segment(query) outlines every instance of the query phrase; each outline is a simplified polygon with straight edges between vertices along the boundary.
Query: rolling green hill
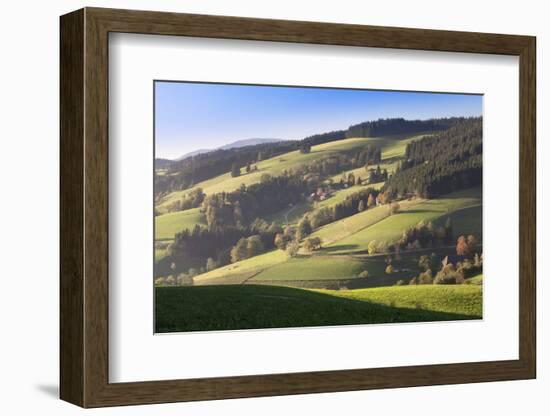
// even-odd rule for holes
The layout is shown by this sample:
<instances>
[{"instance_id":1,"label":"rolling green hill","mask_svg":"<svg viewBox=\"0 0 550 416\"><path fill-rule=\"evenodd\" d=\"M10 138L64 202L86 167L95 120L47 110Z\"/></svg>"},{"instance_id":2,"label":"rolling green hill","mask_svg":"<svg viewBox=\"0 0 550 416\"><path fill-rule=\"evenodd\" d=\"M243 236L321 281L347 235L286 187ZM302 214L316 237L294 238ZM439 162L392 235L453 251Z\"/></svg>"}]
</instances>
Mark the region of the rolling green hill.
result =
<instances>
[{"instance_id":1,"label":"rolling green hill","mask_svg":"<svg viewBox=\"0 0 550 416\"><path fill-rule=\"evenodd\" d=\"M176 200L181 199L185 194L198 187L202 188L205 194L218 193L224 191L229 192L238 189L242 184L249 185L259 182L262 175L267 174L274 176L280 175L284 171L309 163L320 157L345 152L364 147L368 144L375 144L381 147L383 159L391 158L402 154L408 142L419 139L422 135L400 136L392 138L383 137L363 138L352 138L326 143L312 147L311 152L303 154L298 151L289 152L257 163L258 170L247 173L242 172L241 176L233 178L229 172L211 179L201 182L186 190L173 192L166 196L156 207L161 212L170 204Z\"/></svg>"},{"instance_id":2,"label":"rolling green hill","mask_svg":"<svg viewBox=\"0 0 550 416\"><path fill-rule=\"evenodd\" d=\"M459 216L462 226L468 224L469 233L477 230L476 234L480 235L480 228L474 229L481 226L481 220L473 207L481 207L481 188L471 188L471 189L455 192L436 199L423 201L417 204L406 205L402 203L403 207L398 213L387 217L369 227L364 228L328 245L332 253L351 253L366 250L369 242L373 240L380 242L393 243L401 237L403 230L413 227L421 221L432 221L458 210L464 211ZM457 232L464 233L461 228L453 227ZM468 210L463 208L473 208Z\"/></svg>"},{"instance_id":3,"label":"rolling green hill","mask_svg":"<svg viewBox=\"0 0 550 416\"><path fill-rule=\"evenodd\" d=\"M482 315L482 287L477 285L467 285L445 286L441 285L393 287L347 291L313 291L286 287L247 285L228 285L222 286L188 287L156 287L155 292L155 332L198 331L319 326L336 325L434 321L480 319Z\"/></svg>"}]
</instances>

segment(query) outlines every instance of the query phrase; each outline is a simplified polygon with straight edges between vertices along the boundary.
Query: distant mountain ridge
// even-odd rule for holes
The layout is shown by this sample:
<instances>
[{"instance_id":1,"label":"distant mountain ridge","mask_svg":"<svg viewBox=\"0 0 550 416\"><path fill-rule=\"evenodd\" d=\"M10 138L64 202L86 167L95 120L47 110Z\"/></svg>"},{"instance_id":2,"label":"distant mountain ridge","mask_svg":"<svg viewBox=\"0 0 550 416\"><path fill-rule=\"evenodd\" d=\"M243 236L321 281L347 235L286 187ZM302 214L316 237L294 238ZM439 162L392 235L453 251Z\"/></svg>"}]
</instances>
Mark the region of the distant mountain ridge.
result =
<instances>
[{"instance_id":1,"label":"distant mountain ridge","mask_svg":"<svg viewBox=\"0 0 550 416\"><path fill-rule=\"evenodd\" d=\"M177 161L181 161L189 157L210 152L217 150L226 150L230 149L243 147L248 146L252 146L262 144L274 143L283 141L282 139L270 138L251 138L249 139L244 139L235 141L217 148L211 149L199 149L185 154L175 159L171 160L172 162ZM162 159L158 158L155 162L158 169L162 166L158 166L157 161L162 161L161 164L166 165L166 161L171 162L167 159Z\"/></svg>"},{"instance_id":2,"label":"distant mountain ridge","mask_svg":"<svg viewBox=\"0 0 550 416\"><path fill-rule=\"evenodd\" d=\"M239 140L220 147L217 149L222 149L226 150L227 149L236 148L261 144L274 143L282 141L282 139L268 138L253 138L249 139Z\"/></svg>"}]
</instances>

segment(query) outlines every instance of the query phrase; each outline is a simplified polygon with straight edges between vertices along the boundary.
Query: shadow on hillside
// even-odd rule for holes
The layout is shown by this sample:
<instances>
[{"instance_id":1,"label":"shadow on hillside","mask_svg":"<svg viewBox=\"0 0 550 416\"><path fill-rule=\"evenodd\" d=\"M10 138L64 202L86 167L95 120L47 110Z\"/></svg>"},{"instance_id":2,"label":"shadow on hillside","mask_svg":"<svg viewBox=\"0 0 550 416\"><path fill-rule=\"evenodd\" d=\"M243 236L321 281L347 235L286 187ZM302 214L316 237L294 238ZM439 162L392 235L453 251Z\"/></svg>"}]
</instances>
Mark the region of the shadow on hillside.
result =
<instances>
[{"instance_id":1,"label":"shadow on hillside","mask_svg":"<svg viewBox=\"0 0 550 416\"><path fill-rule=\"evenodd\" d=\"M327 247L323 247L322 251L320 252L330 253L338 251L346 251L353 250L359 248L359 245L355 244L341 244L343 245L339 245Z\"/></svg>"},{"instance_id":2,"label":"shadow on hillside","mask_svg":"<svg viewBox=\"0 0 550 416\"><path fill-rule=\"evenodd\" d=\"M408 209L398 212L399 215L399 213L404 214L416 214L423 213L421 214L431 213L438 214L442 214L442 212L437 210L421 209Z\"/></svg>"},{"instance_id":3,"label":"shadow on hillside","mask_svg":"<svg viewBox=\"0 0 550 416\"><path fill-rule=\"evenodd\" d=\"M156 289L156 332L175 332L275 328L328 326L345 325L445 321L481 319L475 316L423 309L420 300L416 307L410 308L389 306L366 300L345 298L324 293L289 287L261 285L233 285L227 286L177 287L162 287Z\"/></svg>"}]
</instances>

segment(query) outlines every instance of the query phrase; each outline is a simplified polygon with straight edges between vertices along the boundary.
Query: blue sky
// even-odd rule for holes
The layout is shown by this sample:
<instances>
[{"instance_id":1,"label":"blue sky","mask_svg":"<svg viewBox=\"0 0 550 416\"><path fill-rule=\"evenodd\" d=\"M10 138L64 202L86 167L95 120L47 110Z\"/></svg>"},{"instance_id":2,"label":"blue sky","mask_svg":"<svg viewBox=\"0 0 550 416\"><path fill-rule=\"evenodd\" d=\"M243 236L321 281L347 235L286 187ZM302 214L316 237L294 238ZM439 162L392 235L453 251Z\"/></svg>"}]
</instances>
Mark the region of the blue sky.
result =
<instances>
[{"instance_id":1,"label":"blue sky","mask_svg":"<svg viewBox=\"0 0 550 416\"><path fill-rule=\"evenodd\" d=\"M191 151L206 148L215 148L237 140L256 138L300 139L313 134L342 129L357 123L381 118L402 117L408 119L425 119L435 117L462 116L478 116L482 114L482 96L451 94L317 88L258 86L175 82L157 82L155 84L155 137L156 157L173 159Z\"/></svg>"}]
</instances>

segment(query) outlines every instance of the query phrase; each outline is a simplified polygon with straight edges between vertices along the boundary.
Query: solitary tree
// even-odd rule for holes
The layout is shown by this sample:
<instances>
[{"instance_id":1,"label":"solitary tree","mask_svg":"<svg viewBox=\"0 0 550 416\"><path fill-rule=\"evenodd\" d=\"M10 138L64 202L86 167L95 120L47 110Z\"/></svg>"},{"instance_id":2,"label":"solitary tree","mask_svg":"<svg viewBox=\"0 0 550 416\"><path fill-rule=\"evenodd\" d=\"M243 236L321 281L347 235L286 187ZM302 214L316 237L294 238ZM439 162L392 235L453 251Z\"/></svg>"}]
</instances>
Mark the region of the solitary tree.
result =
<instances>
[{"instance_id":1,"label":"solitary tree","mask_svg":"<svg viewBox=\"0 0 550 416\"><path fill-rule=\"evenodd\" d=\"M247 246L247 239L242 237L232 249L231 252L231 262L233 263L237 262L246 258L248 253Z\"/></svg>"},{"instance_id":2,"label":"solitary tree","mask_svg":"<svg viewBox=\"0 0 550 416\"><path fill-rule=\"evenodd\" d=\"M452 240L453 233L453 229L451 219L452 218L448 217L445 223L445 225L444 230L445 228L444 237L446 242L450 243Z\"/></svg>"},{"instance_id":3,"label":"solitary tree","mask_svg":"<svg viewBox=\"0 0 550 416\"><path fill-rule=\"evenodd\" d=\"M477 245L477 238L473 235L468 235L467 239L467 243L470 251L470 253L474 253L476 249Z\"/></svg>"},{"instance_id":4,"label":"solitary tree","mask_svg":"<svg viewBox=\"0 0 550 416\"><path fill-rule=\"evenodd\" d=\"M378 244L377 244L376 240L371 240L369 243L367 248L368 250L369 255L372 255L376 253L378 248Z\"/></svg>"},{"instance_id":5,"label":"solitary tree","mask_svg":"<svg viewBox=\"0 0 550 416\"><path fill-rule=\"evenodd\" d=\"M352 186L355 185L355 176L352 171L348 175L347 180L348 186Z\"/></svg>"},{"instance_id":6,"label":"solitary tree","mask_svg":"<svg viewBox=\"0 0 550 416\"><path fill-rule=\"evenodd\" d=\"M292 240L287 244L286 249L287 254L291 257L295 257L297 254L299 249L299 245L298 241L294 240Z\"/></svg>"},{"instance_id":7,"label":"solitary tree","mask_svg":"<svg viewBox=\"0 0 550 416\"><path fill-rule=\"evenodd\" d=\"M418 263L418 267L423 271L431 270L432 267L431 260L430 256L426 255L421 255Z\"/></svg>"},{"instance_id":8,"label":"solitary tree","mask_svg":"<svg viewBox=\"0 0 550 416\"><path fill-rule=\"evenodd\" d=\"M390 206L390 214L392 215L398 213L400 209L400 204L397 202L392 202Z\"/></svg>"},{"instance_id":9,"label":"solitary tree","mask_svg":"<svg viewBox=\"0 0 550 416\"><path fill-rule=\"evenodd\" d=\"M318 250L321 248L321 239L318 237L310 237L305 240L304 247L306 250L310 252Z\"/></svg>"},{"instance_id":10,"label":"solitary tree","mask_svg":"<svg viewBox=\"0 0 550 416\"><path fill-rule=\"evenodd\" d=\"M275 236L274 240L274 244L278 249L283 250L286 248L286 242L283 234L281 233L277 233Z\"/></svg>"},{"instance_id":11,"label":"solitary tree","mask_svg":"<svg viewBox=\"0 0 550 416\"><path fill-rule=\"evenodd\" d=\"M292 228L288 225L287 224L284 228L283 233L284 237L289 240L286 241L288 241L293 238L293 232Z\"/></svg>"},{"instance_id":12,"label":"solitary tree","mask_svg":"<svg viewBox=\"0 0 550 416\"><path fill-rule=\"evenodd\" d=\"M263 244L259 235L255 235L250 237L247 239L247 255L248 257L252 257L262 253L264 249L264 248Z\"/></svg>"},{"instance_id":13,"label":"solitary tree","mask_svg":"<svg viewBox=\"0 0 550 416\"><path fill-rule=\"evenodd\" d=\"M461 255L466 256L471 254L469 246L465 236L461 235L457 240L456 251L457 255Z\"/></svg>"},{"instance_id":14,"label":"solitary tree","mask_svg":"<svg viewBox=\"0 0 550 416\"><path fill-rule=\"evenodd\" d=\"M283 250L286 248L286 244L285 237L282 233L278 233L276 234L275 235L275 239L273 242L273 243L279 250Z\"/></svg>"},{"instance_id":15,"label":"solitary tree","mask_svg":"<svg viewBox=\"0 0 550 416\"><path fill-rule=\"evenodd\" d=\"M246 171L248 174L251 170L251 165L249 161L246 167Z\"/></svg>"},{"instance_id":16,"label":"solitary tree","mask_svg":"<svg viewBox=\"0 0 550 416\"><path fill-rule=\"evenodd\" d=\"M312 227L309 219L307 215L300 220L300 221L297 228L297 232L296 239L301 240L309 235L312 231Z\"/></svg>"},{"instance_id":17,"label":"solitary tree","mask_svg":"<svg viewBox=\"0 0 550 416\"><path fill-rule=\"evenodd\" d=\"M232 177L236 177L240 176L240 168L236 162L232 164L231 171L231 175Z\"/></svg>"},{"instance_id":18,"label":"solitary tree","mask_svg":"<svg viewBox=\"0 0 550 416\"><path fill-rule=\"evenodd\" d=\"M367 206L370 208L376 205L376 201L372 193L368 195Z\"/></svg>"},{"instance_id":19,"label":"solitary tree","mask_svg":"<svg viewBox=\"0 0 550 416\"><path fill-rule=\"evenodd\" d=\"M214 270L217 266L216 261L211 257L210 256L207 260L206 265L206 270L209 271L210 271Z\"/></svg>"}]
</instances>

